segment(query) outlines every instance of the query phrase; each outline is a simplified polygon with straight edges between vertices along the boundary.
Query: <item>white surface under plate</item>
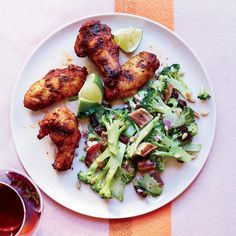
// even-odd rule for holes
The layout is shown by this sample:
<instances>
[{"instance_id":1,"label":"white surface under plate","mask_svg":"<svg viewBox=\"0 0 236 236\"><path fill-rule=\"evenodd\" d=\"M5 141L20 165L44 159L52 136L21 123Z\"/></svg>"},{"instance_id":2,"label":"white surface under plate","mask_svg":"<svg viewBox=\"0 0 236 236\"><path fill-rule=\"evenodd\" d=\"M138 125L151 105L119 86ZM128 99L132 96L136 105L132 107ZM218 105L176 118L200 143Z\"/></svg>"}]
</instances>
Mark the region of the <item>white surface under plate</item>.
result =
<instances>
[{"instance_id":1,"label":"white surface under plate","mask_svg":"<svg viewBox=\"0 0 236 236\"><path fill-rule=\"evenodd\" d=\"M130 217L140 215L157 209L171 201L184 191L188 187L198 174L202 168L208 156L213 141L216 117L215 112L215 102L212 87L204 69L199 60L186 43L175 34L166 28L159 24L141 17L124 14L106 14L83 18L66 25L49 36L40 44L27 61L20 75L16 85L11 108L11 124L12 132L16 148L20 159L26 171L43 191L53 199L62 205L72 210L86 215L103 218L119 218ZM78 171L85 168L83 163L78 160L83 152L83 140L80 141L80 148L75 152L80 154L74 158L73 165L73 169L68 171L59 173L52 168L53 159L55 152L55 147L48 136L40 141L36 138L38 131L38 123L43 117L45 112L49 111L58 106L65 106L65 101L58 103L51 107L37 112L33 112L23 107L23 98L25 93L32 83L43 77L50 69L62 67L62 62L65 57L65 52L73 57L73 63L82 66L87 66L90 73L96 71L95 66L86 58L81 59L76 56L73 49L75 40L80 27L86 20L95 18L110 26L113 32L119 28L132 27L143 28L143 38L138 48L134 54L144 50L155 53L163 64L179 63L185 74L184 78L192 90L195 99L202 84L210 91L212 97L205 105L199 101L192 106L195 110L200 112L204 110L209 112L208 116L199 120L199 135L195 138L193 142L202 144L202 148L196 160L186 164L179 164L174 160L169 162L165 172L162 176L165 183L163 194L159 197L155 198L149 197L145 199L140 199L135 192L131 183L126 187L124 200L121 204L118 200L104 201L87 186L82 184L80 191L76 188L77 176ZM70 102L66 104L72 111L76 113L76 102ZM121 63L125 62L129 57L122 52L120 56ZM83 123L81 127L83 130Z\"/></svg>"}]
</instances>

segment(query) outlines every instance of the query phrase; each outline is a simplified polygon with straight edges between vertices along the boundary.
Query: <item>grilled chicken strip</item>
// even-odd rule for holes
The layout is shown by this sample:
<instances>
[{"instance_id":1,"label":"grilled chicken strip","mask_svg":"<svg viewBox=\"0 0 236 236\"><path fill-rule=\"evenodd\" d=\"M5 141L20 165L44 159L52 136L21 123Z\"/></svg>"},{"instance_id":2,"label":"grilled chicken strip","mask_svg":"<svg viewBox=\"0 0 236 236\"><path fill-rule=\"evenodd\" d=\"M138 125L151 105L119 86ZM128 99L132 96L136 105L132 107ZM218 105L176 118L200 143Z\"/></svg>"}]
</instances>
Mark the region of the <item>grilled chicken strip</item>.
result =
<instances>
[{"instance_id":1,"label":"grilled chicken strip","mask_svg":"<svg viewBox=\"0 0 236 236\"><path fill-rule=\"evenodd\" d=\"M70 65L66 68L62 69L55 69L50 71L40 80L34 83L26 93L24 97L24 105L25 107L35 111L46 107L50 105L67 97L75 95L79 92L85 81L87 74L88 74L86 68L82 68L78 66L74 65Z\"/></svg>"},{"instance_id":2,"label":"grilled chicken strip","mask_svg":"<svg viewBox=\"0 0 236 236\"><path fill-rule=\"evenodd\" d=\"M159 60L157 58L154 54L147 52L144 51L135 56L131 57L126 63L121 66L122 68L122 72L115 87L111 89L106 86L105 87L105 96L106 100L110 101L115 99L128 97L132 96L137 93L138 89L144 85L154 74L157 69L159 68L160 64Z\"/></svg>"},{"instance_id":3,"label":"grilled chicken strip","mask_svg":"<svg viewBox=\"0 0 236 236\"><path fill-rule=\"evenodd\" d=\"M121 69L119 61L119 50L113 39L113 37L111 33L111 29L106 25L101 23L97 20L90 20L83 24L79 31L75 44L74 48L76 53L78 57L83 57L88 56L98 67L102 73L105 78L104 83L109 87L113 87L117 83L117 79L121 73Z\"/></svg>"},{"instance_id":4,"label":"grilled chicken strip","mask_svg":"<svg viewBox=\"0 0 236 236\"><path fill-rule=\"evenodd\" d=\"M38 136L38 139L42 139L48 134L57 147L58 152L57 152L53 166L56 170L60 171L64 171L70 169L73 161L74 155L75 150L81 137L80 132L78 128L78 121L75 115L71 111L66 108L58 108L51 112L46 114L43 120L39 122L40 128Z\"/></svg>"}]
</instances>

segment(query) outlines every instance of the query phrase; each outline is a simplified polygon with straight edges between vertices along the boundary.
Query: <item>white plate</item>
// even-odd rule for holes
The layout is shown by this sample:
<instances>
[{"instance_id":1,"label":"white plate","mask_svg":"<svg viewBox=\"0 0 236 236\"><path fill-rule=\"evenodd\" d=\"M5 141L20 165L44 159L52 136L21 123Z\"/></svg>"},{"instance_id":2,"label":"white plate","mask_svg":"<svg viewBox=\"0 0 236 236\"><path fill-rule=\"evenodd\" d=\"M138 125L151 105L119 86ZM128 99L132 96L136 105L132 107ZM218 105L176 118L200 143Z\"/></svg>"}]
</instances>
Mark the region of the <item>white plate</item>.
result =
<instances>
[{"instance_id":1,"label":"white plate","mask_svg":"<svg viewBox=\"0 0 236 236\"><path fill-rule=\"evenodd\" d=\"M215 109L215 101L212 87L205 71L199 60L186 43L175 34L161 25L150 20L144 18L126 14L107 14L87 17L68 24L55 32L48 37L40 44L27 61L20 75L16 85L11 108L11 124L12 132L16 148L20 159L25 169L32 178L45 193L60 204L72 210L86 215L103 218L122 218L140 215L157 209L171 201L184 191L192 182L199 173L203 166L208 156L213 140L216 120ZM51 110L57 106L64 106L63 102L42 111L32 112L23 107L23 98L25 93L32 83L43 77L47 72L53 68L57 68L62 66L62 58L63 52L69 53L74 59L73 63L83 66L87 66L89 71L93 71L94 67L87 58L83 59L76 57L73 47L80 26L86 21L96 18L109 25L113 31L126 27L138 27L144 29L143 38L135 54L144 50L155 53L163 64L179 63L185 73L185 79L190 86L195 97L196 97L202 83L210 91L212 98L205 104L198 102L192 106L196 111L200 111L204 110L209 112L208 116L199 120L199 135L194 139L194 143L202 143L202 148L197 159L187 164L179 164L174 161L170 161L166 170L163 175L163 179L165 183L163 194L157 198L152 198L140 199L136 194L131 184L126 187L124 201L121 203L114 199L108 202L104 201L87 186L82 184L80 191L76 188L77 174L80 169L84 169L84 164L78 160L82 153L82 144L77 152L80 155L75 157L73 164L73 169L62 173L59 173L52 168L53 157L55 152L55 147L48 137L40 141L37 139L38 127L37 122L43 118L45 112ZM76 102L70 102L67 106L76 113ZM121 53L121 62L127 61L127 56Z\"/></svg>"}]
</instances>

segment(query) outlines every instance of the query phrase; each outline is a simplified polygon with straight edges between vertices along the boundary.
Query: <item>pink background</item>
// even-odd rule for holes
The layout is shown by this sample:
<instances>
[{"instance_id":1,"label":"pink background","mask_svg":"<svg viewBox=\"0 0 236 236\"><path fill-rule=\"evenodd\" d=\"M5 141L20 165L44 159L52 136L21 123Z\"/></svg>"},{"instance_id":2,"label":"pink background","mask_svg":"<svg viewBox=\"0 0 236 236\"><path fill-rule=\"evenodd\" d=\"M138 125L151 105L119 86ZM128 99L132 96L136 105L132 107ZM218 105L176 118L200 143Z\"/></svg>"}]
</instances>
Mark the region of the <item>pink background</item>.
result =
<instances>
[{"instance_id":1,"label":"pink background","mask_svg":"<svg viewBox=\"0 0 236 236\"><path fill-rule=\"evenodd\" d=\"M179 0L174 0L175 32L188 42L199 56L207 69L215 91L217 106L217 128L213 147L207 162L199 176L187 190L172 203L172 234L181 236L190 235L236 235L236 159L235 152L236 113L235 109L236 101L236 87L235 83L236 69L236 6L235 0L193 0L189 1ZM46 36L57 28L74 19L91 14L109 12L114 12L114 4L112 0L73 0L67 1L53 0L49 1L43 0L37 2L28 0L8 1L1 0L0 9L0 52L1 56L0 65L1 76L0 109L0 130L1 160L0 167L12 167L23 170L16 153L10 131L10 103L14 85L18 75L25 61L32 51ZM37 235L108 235L108 221L95 219L71 212L44 195L45 203L45 209L41 227Z\"/></svg>"}]
</instances>

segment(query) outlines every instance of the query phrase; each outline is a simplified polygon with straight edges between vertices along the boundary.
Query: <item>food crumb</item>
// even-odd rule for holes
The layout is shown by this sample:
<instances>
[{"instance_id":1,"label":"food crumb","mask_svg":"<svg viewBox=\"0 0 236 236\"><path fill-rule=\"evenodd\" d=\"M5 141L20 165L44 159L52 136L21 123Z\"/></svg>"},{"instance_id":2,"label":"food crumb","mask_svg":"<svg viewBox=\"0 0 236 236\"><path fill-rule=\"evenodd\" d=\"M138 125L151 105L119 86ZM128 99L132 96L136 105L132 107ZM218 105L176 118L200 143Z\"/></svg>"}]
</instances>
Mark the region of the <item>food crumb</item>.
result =
<instances>
[{"instance_id":1,"label":"food crumb","mask_svg":"<svg viewBox=\"0 0 236 236\"><path fill-rule=\"evenodd\" d=\"M72 64L73 60L73 58L69 53L64 51L62 57L62 66L67 66L71 64Z\"/></svg>"},{"instance_id":2,"label":"food crumb","mask_svg":"<svg viewBox=\"0 0 236 236\"><path fill-rule=\"evenodd\" d=\"M80 189L81 185L81 183L82 182L78 181L76 183L76 188L79 189Z\"/></svg>"}]
</instances>

